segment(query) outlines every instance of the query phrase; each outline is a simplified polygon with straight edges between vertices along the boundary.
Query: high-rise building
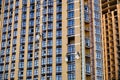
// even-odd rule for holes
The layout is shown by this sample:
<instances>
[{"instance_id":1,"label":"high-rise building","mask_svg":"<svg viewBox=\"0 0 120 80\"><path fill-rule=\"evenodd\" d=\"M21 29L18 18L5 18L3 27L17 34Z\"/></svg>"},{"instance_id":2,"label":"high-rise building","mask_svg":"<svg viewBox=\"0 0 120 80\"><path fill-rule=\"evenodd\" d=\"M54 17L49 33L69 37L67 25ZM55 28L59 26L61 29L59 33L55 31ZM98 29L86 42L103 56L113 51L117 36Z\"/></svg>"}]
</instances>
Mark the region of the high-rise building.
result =
<instances>
[{"instance_id":1,"label":"high-rise building","mask_svg":"<svg viewBox=\"0 0 120 80\"><path fill-rule=\"evenodd\" d=\"M1 11L2 1L0 0L0 13L1 15Z\"/></svg>"},{"instance_id":2,"label":"high-rise building","mask_svg":"<svg viewBox=\"0 0 120 80\"><path fill-rule=\"evenodd\" d=\"M1 12L2 1L0 0L0 41L1 43L1 35L2 25L1 27L2 22L1 21L2 21Z\"/></svg>"},{"instance_id":3,"label":"high-rise building","mask_svg":"<svg viewBox=\"0 0 120 80\"><path fill-rule=\"evenodd\" d=\"M100 10L101 12L100 5L100 0L3 0L5 1L2 7L4 13L3 17L2 34L1 48L0 61L0 79L5 80L103 80L102 56L101 41L101 23L100 18L101 20Z\"/></svg>"},{"instance_id":4,"label":"high-rise building","mask_svg":"<svg viewBox=\"0 0 120 80\"><path fill-rule=\"evenodd\" d=\"M105 80L120 80L120 0L102 0L102 24L103 22L102 26L103 42L103 47L104 51L103 49L104 59L104 68L105 74L104 72Z\"/></svg>"}]
</instances>

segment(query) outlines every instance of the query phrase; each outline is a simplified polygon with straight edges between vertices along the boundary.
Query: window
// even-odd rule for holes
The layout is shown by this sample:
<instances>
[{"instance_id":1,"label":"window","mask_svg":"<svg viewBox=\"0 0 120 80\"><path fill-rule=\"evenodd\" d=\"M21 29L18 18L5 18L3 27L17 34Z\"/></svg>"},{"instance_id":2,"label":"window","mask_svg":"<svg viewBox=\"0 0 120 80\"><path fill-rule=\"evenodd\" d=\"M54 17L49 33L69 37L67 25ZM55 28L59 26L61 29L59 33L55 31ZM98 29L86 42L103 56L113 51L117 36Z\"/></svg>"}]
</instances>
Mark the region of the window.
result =
<instances>
[{"instance_id":1,"label":"window","mask_svg":"<svg viewBox=\"0 0 120 80\"><path fill-rule=\"evenodd\" d=\"M27 4L27 0L23 0L22 3L23 4Z\"/></svg>"},{"instance_id":2,"label":"window","mask_svg":"<svg viewBox=\"0 0 120 80\"><path fill-rule=\"evenodd\" d=\"M56 35L57 37L62 36L62 31L61 30L57 30L56 33Z\"/></svg>"},{"instance_id":3,"label":"window","mask_svg":"<svg viewBox=\"0 0 120 80\"><path fill-rule=\"evenodd\" d=\"M69 2L73 2L75 0L66 0Z\"/></svg>"},{"instance_id":4,"label":"window","mask_svg":"<svg viewBox=\"0 0 120 80\"><path fill-rule=\"evenodd\" d=\"M102 63L101 60L97 60L96 63L97 63L97 67L102 67Z\"/></svg>"},{"instance_id":5,"label":"window","mask_svg":"<svg viewBox=\"0 0 120 80\"><path fill-rule=\"evenodd\" d=\"M47 50L48 55L52 55L52 48L48 48L48 52Z\"/></svg>"},{"instance_id":6,"label":"window","mask_svg":"<svg viewBox=\"0 0 120 80\"><path fill-rule=\"evenodd\" d=\"M28 50L32 50L33 48L33 44L28 44Z\"/></svg>"},{"instance_id":7,"label":"window","mask_svg":"<svg viewBox=\"0 0 120 80\"><path fill-rule=\"evenodd\" d=\"M56 64L59 63L63 62L62 61L61 55L60 57L56 57Z\"/></svg>"},{"instance_id":8,"label":"window","mask_svg":"<svg viewBox=\"0 0 120 80\"><path fill-rule=\"evenodd\" d=\"M91 39L87 38L85 40L85 45L88 47L90 47L90 40Z\"/></svg>"},{"instance_id":9,"label":"window","mask_svg":"<svg viewBox=\"0 0 120 80\"><path fill-rule=\"evenodd\" d=\"M29 23L30 26L34 26L34 20L30 20Z\"/></svg>"},{"instance_id":10,"label":"window","mask_svg":"<svg viewBox=\"0 0 120 80\"><path fill-rule=\"evenodd\" d=\"M8 70L9 65L7 64L6 63L5 70Z\"/></svg>"},{"instance_id":11,"label":"window","mask_svg":"<svg viewBox=\"0 0 120 80\"><path fill-rule=\"evenodd\" d=\"M52 66L48 66L47 69L47 73L52 73Z\"/></svg>"},{"instance_id":12,"label":"window","mask_svg":"<svg viewBox=\"0 0 120 80\"><path fill-rule=\"evenodd\" d=\"M98 71L97 69L97 74L98 76L102 76L102 70L100 68Z\"/></svg>"},{"instance_id":13,"label":"window","mask_svg":"<svg viewBox=\"0 0 120 80\"><path fill-rule=\"evenodd\" d=\"M100 28L98 27L96 27L95 30L96 33L99 34L100 34Z\"/></svg>"},{"instance_id":14,"label":"window","mask_svg":"<svg viewBox=\"0 0 120 80\"><path fill-rule=\"evenodd\" d=\"M27 67L32 67L32 61L28 61L27 63Z\"/></svg>"},{"instance_id":15,"label":"window","mask_svg":"<svg viewBox=\"0 0 120 80\"><path fill-rule=\"evenodd\" d=\"M12 63L11 65L11 69L14 69L15 67L15 63Z\"/></svg>"},{"instance_id":16,"label":"window","mask_svg":"<svg viewBox=\"0 0 120 80\"><path fill-rule=\"evenodd\" d=\"M62 76L59 74L60 75L56 75L56 80L62 80Z\"/></svg>"},{"instance_id":17,"label":"window","mask_svg":"<svg viewBox=\"0 0 120 80\"><path fill-rule=\"evenodd\" d=\"M24 68L24 62L19 62L19 68Z\"/></svg>"},{"instance_id":18,"label":"window","mask_svg":"<svg viewBox=\"0 0 120 80\"><path fill-rule=\"evenodd\" d=\"M20 45L20 50L23 51L24 49L24 45Z\"/></svg>"},{"instance_id":19,"label":"window","mask_svg":"<svg viewBox=\"0 0 120 80\"><path fill-rule=\"evenodd\" d=\"M16 38L14 39L13 40L13 44L16 44L17 42Z\"/></svg>"},{"instance_id":20,"label":"window","mask_svg":"<svg viewBox=\"0 0 120 80\"><path fill-rule=\"evenodd\" d=\"M35 60L34 62L34 66L38 66L38 60Z\"/></svg>"},{"instance_id":21,"label":"window","mask_svg":"<svg viewBox=\"0 0 120 80\"><path fill-rule=\"evenodd\" d=\"M42 65L46 64L46 59L44 58L42 58Z\"/></svg>"},{"instance_id":22,"label":"window","mask_svg":"<svg viewBox=\"0 0 120 80\"><path fill-rule=\"evenodd\" d=\"M68 36L74 35L74 28L69 28L68 31Z\"/></svg>"},{"instance_id":23,"label":"window","mask_svg":"<svg viewBox=\"0 0 120 80\"><path fill-rule=\"evenodd\" d=\"M56 43L57 46L62 45L62 39L58 39L57 38Z\"/></svg>"},{"instance_id":24,"label":"window","mask_svg":"<svg viewBox=\"0 0 120 80\"><path fill-rule=\"evenodd\" d=\"M29 36L28 38L28 42L33 42L33 36ZM26 38L22 38L24 39ZM23 40L23 41L24 41L25 40Z\"/></svg>"},{"instance_id":25,"label":"window","mask_svg":"<svg viewBox=\"0 0 120 80\"><path fill-rule=\"evenodd\" d=\"M101 39L100 35L96 35L96 41L99 42L101 41Z\"/></svg>"},{"instance_id":26,"label":"window","mask_svg":"<svg viewBox=\"0 0 120 80\"><path fill-rule=\"evenodd\" d=\"M85 21L88 22L89 20L89 15L86 13L85 12L84 17Z\"/></svg>"},{"instance_id":27,"label":"window","mask_svg":"<svg viewBox=\"0 0 120 80\"><path fill-rule=\"evenodd\" d=\"M95 17L96 19L100 19L100 14L96 12L93 13L95 13Z\"/></svg>"},{"instance_id":28,"label":"window","mask_svg":"<svg viewBox=\"0 0 120 80\"><path fill-rule=\"evenodd\" d=\"M61 20L62 18L62 14L57 14L57 20Z\"/></svg>"},{"instance_id":29,"label":"window","mask_svg":"<svg viewBox=\"0 0 120 80\"><path fill-rule=\"evenodd\" d=\"M73 18L74 16L74 11L70 11L72 12L68 12L68 18Z\"/></svg>"},{"instance_id":30,"label":"window","mask_svg":"<svg viewBox=\"0 0 120 80\"><path fill-rule=\"evenodd\" d=\"M48 38L52 37L53 34L52 31L49 31L48 34Z\"/></svg>"},{"instance_id":31,"label":"window","mask_svg":"<svg viewBox=\"0 0 120 80\"><path fill-rule=\"evenodd\" d=\"M46 71L45 67L42 67L41 72L42 74L46 72Z\"/></svg>"},{"instance_id":32,"label":"window","mask_svg":"<svg viewBox=\"0 0 120 80\"><path fill-rule=\"evenodd\" d=\"M48 46L52 46L52 40L48 40Z\"/></svg>"},{"instance_id":33,"label":"window","mask_svg":"<svg viewBox=\"0 0 120 80\"><path fill-rule=\"evenodd\" d=\"M69 62L75 61L75 57L74 54L69 54L67 57Z\"/></svg>"},{"instance_id":34,"label":"window","mask_svg":"<svg viewBox=\"0 0 120 80\"><path fill-rule=\"evenodd\" d=\"M15 60L16 59L16 55L12 55L12 60Z\"/></svg>"},{"instance_id":35,"label":"window","mask_svg":"<svg viewBox=\"0 0 120 80\"><path fill-rule=\"evenodd\" d=\"M68 45L68 53L76 52L75 51L75 46L73 45Z\"/></svg>"},{"instance_id":36,"label":"window","mask_svg":"<svg viewBox=\"0 0 120 80\"><path fill-rule=\"evenodd\" d=\"M100 52L96 52L96 58L101 59L101 53Z\"/></svg>"},{"instance_id":37,"label":"window","mask_svg":"<svg viewBox=\"0 0 120 80\"><path fill-rule=\"evenodd\" d=\"M101 46L100 43L96 43L96 49L100 51L101 50Z\"/></svg>"},{"instance_id":38,"label":"window","mask_svg":"<svg viewBox=\"0 0 120 80\"><path fill-rule=\"evenodd\" d=\"M75 80L75 73L68 73L68 80Z\"/></svg>"},{"instance_id":39,"label":"window","mask_svg":"<svg viewBox=\"0 0 120 80\"><path fill-rule=\"evenodd\" d=\"M74 20L72 19L73 20L68 20L68 27L73 27L74 25Z\"/></svg>"},{"instance_id":40,"label":"window","mask_svg":"<svg viewBox=\"0 0 120 80\"><path fill-rule=\"evenodd\" d=\"M57 12L61 12L62 10L62 6L57 6Z\"/></svg>"},{"instance_id":41,"label":"window","mask_svg":"<svg viewBox=\"0 0 120 80\"><path fill-rule=\"evenodd\" d=\"M28 59L31 59L33 55L32 51L31 53L28 53Z\"/></svg>"},{"instance_id":42,"label":"window","mask_svg":"<svg viewBox=\"0 0 120 80\"><path fill-rule=\"evenodd\" d=\"M16 36L17 36L17 31L14 31L13 35Z\"/></svg>"},{"instance_id":43,"label":"window","mask_svg":"<svg viewBox=\"0 0 120 80\"><path fill-rule=\"evenodd\" d=\"M35 0L30 0L30 3L34 3Z\"/></svg>"},{"instance_id":44,"label":"window","mask_svg":"<svg viewBox=\"0 0 120 80\"><path fill-rule=\"evenodd\" d=\"M50 58L47 58L47 64L52 64L52 57L48 57Z\"/></svg>"},{"instance_id":45,"label":"window","mask_svg":"<svg viewBox=\"0 0 120 80\"><path fill-rule=\"evenodd\" d=\"M7 79L8 79L8 73L5 73L4 78Z\"/></svg>"},{"instance_id":46,"label":"window","mask_svg":"<svg viewBox=\"0 0 120 80\"><path fill-rule=\"evenodd\" d=\"M30 11L34 10L34 5L31 5L30 7Z\"/></svg>"},{"instance_id":47,"label":"window","mask_svg":"<svg viewBox=\"0 0 120 80\"><path fill-rule=\"evenodd\" d=\"M34 75L38 75L38 69L34 69Z\"/></svg>"},{"instance_id":48,"label":"window","mask_svg":"<svg viewBox=\"0 0 120 80\"><path fill-rule=\"evenodd\" d=\"M31 12L30 14L30 18L34 18L34 12Z\"/></svg>"},{"instance_id":49,"label":"window","mask_svg":"<svg viewBox=\"0 0 120 80\"><path fill-rule=\"evenodd\" d=\"M27 70L27 76L32 76L32 70Z\"/></svg>"},{"instance_id":50,"label":"window","mask_svg":"<svg viewBox=\"0 0 120 80\"><path fill-rule=\"evenodd\" d=\"M68 71L75 71L75 63L69 63L68 66Z\"/></svg>"},{"instance_id":51,"label":"window","mask_svg":"<svg viewBox=\"0 0 120 80\"><path fill-rule=\"evenodd\" d=\"M56 54L62 54L62 48L56 48Z\"/></svg>"},{"instance_id":52,"label":"window","mask_svg":"<svg viewBox=\"0 0 120 80\"><path fill-rule=\"evenodd\" d=\"M70 3L69 5L68 3L68 10L74 10L74 3Z\"/></svg>"},{"instance_id":53,"label":"window","mask_svg":"<svg viewBox=\"0 0 120 80\"><path fill-rule=\"evenodd\" d=\"M11 72L10 75L11 78L15 77L14 76L14 72Z\"/></svg>"},{"instance_id":54,"label":"window","mask_svg":"<svg viewBox=\"0 0 120 80\"><path fill-rule=\"evenodd\" d=\"M61 72L62 70L61 64L60 66L56 66L56 72Z\"/></svg>"},{"instance_id":55,"label":"window","mask_svg":"<svg viewBox=\"0 0 120 80\"><path fill-rule=\"evenodd\" d=\"M90 75L90 64L86 64L86 73L89 73Z\"/></svg>"},{"instance_id":56,"label":"window","mask_svg":"<svg viewBox=\"0 0 120 80\"><path fill-rule=\"evenodd\" d=\"M0 69L1 72L2 70L3 72L4 68L1 64Z\"/></svg>"},{"instance_id":57,"label":"window","mask_svg":"<svg viewBox=\"0 0 120 80\"><path fill-rule=\"evenodd\" d=\"M88 11L88 5L84 5L84 9L87 13Z\"/></svg>"},{"instance_id":58,"label":"window","mask_svg":"<svg viewBox=\"0 0 120 80\"><path fill-rule=\"evenodd\" d=\"M95 19L95 26L100 26L100 21L96 21Z\"/></svg>"},{"instance_id":59,"label":"window","mask_svg":"<svg viewBox=\"0 0 120 80\"><path fill-rule=\"evenodd\" d=\"M61 28L62 26L62 22L57 22L56 26L57 28Z\"/></svg>"},{"instance_id":60,"label":"window","mask_svg":"<svg viewBox=\"0 0 120 80\"><path fill-rule=\"evenodd\" d=\"M46 41L42 41L42 47L46 47Z\"/></svg>"},{"instance_id":61,"label":"window","mask_svg":"<svg viewBox=\"0 0 120 80\"><path fill-rule=\"evenodd\" d=\"M23 71L19 71L18 75L19 77L23 76Z\"/></svg>"},{"instance_id":62,"label":"window","mask_svg":"<svg viewBox=\"0 0 120 80\"><path fill-rule=\"evenodd\" d=\"M21 29L21 35L25 35L26 31L25 29Z\"/></svg>"},{"instance_id":63,"label":"window","mask_svg":"<svg viewBox=\"0 0 120 80\"><path fill-rule=\"evenodd\" d=\"M23 53L19 55L19 59L24 59L24 54Z\"/></svg>"}]
</instances>

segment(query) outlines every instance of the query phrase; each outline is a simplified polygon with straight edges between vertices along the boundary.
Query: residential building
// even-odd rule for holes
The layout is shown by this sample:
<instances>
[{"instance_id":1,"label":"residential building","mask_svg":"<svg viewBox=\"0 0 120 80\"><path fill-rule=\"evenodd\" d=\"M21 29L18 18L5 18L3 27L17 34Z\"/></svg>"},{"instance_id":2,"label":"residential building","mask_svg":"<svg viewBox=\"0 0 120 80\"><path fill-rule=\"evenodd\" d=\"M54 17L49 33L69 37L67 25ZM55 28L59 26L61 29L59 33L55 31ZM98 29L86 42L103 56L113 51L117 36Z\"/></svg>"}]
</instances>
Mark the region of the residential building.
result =
<instances>
[{"instance_id":1,"label":"residential building","mask_svg":"<svg viewBox=\"0 0 120 80\"><path fill-rule=\"evenodd\" d=\"M103 37L102 35L103 46L104 62L104 72L105 70L104 76L104 80L120 80L120 22L119 24L120 20L120 0L102 0L102 7L101 5L102 9L102 31Z\"/></svg>"},{"instance_id":2,"label":"residential building","mask_svg":"<svg viewBox=\"0 0 120 80\"><path fill-rule=\"evenodd\" d=\"M0 79L7 80L103 80L102 52L101 33L101 23L100 18L101 20L100 10L101 12L100 5L100 0L4 0L4 3L2 7L3 9L4 14L4 18L2 27L2 40L1 44L0 65Z\"/></svg>"}]
</instances>

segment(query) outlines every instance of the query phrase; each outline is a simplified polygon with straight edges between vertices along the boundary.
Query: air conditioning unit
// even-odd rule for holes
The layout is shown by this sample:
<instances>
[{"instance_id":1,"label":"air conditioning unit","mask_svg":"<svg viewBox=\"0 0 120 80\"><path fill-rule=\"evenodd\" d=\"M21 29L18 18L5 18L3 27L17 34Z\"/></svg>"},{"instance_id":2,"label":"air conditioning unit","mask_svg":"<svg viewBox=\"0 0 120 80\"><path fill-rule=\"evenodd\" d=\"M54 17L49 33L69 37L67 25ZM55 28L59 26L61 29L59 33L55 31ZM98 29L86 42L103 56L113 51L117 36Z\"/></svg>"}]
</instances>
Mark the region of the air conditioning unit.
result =
<instances>
[{"instance_id":1,"label":"air conditioning unit","mask_svg":"<svg viewBox=\"0 0 120 80\"><path fill-rule=\"evenodd\" d=\"M68 57L66 55L65 60L67 63L68 61Z\"/></svg>"},{"instance_id":2,"label":"air conditioning unit","mask_svg":"<svg viewBox=\"0 0 120 80\"><path fill-rule=\"evenodd\" d=\"M38 33L36 36L36 40L39 40L40 39L40 35Z\"/></svg>"},{"instance_id":3,"label":"air conditioning unit","mask_svg":"<svg viewBox=\"0 0 120 80\"><path fill-rule=\"evenodd\" d=\"M80 56L79 52L76 52L75 55L75 59L79 59L80 57Z\"/></svg>"}]
</instances>

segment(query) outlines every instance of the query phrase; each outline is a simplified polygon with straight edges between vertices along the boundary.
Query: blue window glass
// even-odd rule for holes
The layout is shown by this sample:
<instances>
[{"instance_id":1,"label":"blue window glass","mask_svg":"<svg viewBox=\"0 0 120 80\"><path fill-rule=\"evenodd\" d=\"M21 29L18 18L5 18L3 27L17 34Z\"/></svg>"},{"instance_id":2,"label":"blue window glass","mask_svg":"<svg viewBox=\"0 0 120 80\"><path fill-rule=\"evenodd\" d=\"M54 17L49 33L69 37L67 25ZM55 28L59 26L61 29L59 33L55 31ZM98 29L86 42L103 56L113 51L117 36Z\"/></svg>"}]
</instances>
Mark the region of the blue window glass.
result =
<instances>
[{"instance_id":1,"label":"blue window glass","mask_svg":"<svg viewBox=\"0 0 120 80\"><path fill-rule=\"evenodd\" d=\"M62 80L62 76L59 74L60 75L56 75L56 80Z\"/></svg>"},{"instance_id":2,"label":"blue window glass","mask_svg":"<svg viewBox=\"0 0 120 80\"><path fill-rule=\"evenodd\" d=\"M68 53L76 52L75 51L75 46L73 45L68 45Z\"/></svg>"},{"instance_id":3,"label":"blue window glass","mask_svg":"<svg viewBox=\"0 0 120 80\"><path fill-rule=\"evenodd\" d=\"M72 19L73 20L68 20L68 27L73 27L74 25L74 20Z\"/></svg>"},{"instance_id":4,"label":"blue window glass","mask_svg":"<svg viewBox=\"0 0 120 80\"><path fill-rule=\"evenodd\" d=\"M74 11L70 11L72 12L68 12L68 18L73 18L74 16Z\"/></svg>"},{"instance_id":5,"label":"blue window glass","mask_svg":"<svg viewBox=\"0 0 120 80\"><path fill-rule=\"evenodd\" d=\"M62 48L56 48L56 54L61 54L62 52Z\"/></svg>"},{"instance_id":6,"label":"blue window glass","mask_svg":"<svg viewBox=\"0 0 120 80\"><path fill-rule=\"evenodd\" d=\"M68 36L73 35L74 35L74 28L69 28L68 31Z\"/></svg>"},{"instance_id":7,"label":"blue window glass","mask_svg":"<svg viewBox=\"0 0 120 80\"><path fill-rule=\"evenodd\" d=\"M69 63L68 66L68 71L75 71L75 63Z\"/></svg>"},{"instance_id":8,"label":"blue window glass","mask_svg":"<svg viewBox=\"0 0 120 80\"><path fill-rule=\"evenodd\" d=\"M75 73L68 73L68 80L75 80Z\"/></svg>"},{"instance_id":9,"label":"blue window glass","mask_svg":"<svg viewBox=\"0 0 120 80\"><path fill-rule=\"evenodd\" d=\"M70 3L72 4L68 4L68 10L74 10L74 3Z\"/></svg>"}]
</instances>

